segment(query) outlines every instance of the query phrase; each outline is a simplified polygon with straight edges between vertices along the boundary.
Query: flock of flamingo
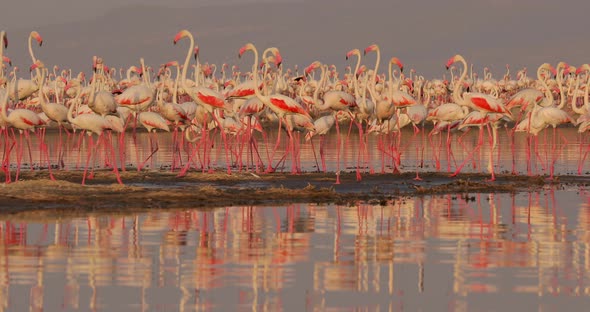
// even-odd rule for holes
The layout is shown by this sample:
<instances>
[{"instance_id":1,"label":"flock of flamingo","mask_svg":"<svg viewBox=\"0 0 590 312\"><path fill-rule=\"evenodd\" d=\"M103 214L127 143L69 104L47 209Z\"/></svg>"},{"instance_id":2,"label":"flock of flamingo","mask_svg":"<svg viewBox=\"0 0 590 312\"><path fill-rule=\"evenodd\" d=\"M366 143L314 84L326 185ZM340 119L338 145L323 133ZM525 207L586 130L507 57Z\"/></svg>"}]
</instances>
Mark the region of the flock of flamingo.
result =
<instances>
[{"instance_id":1,"label":"flock of flamingo","mask_svg":"<svg viewBox=\"0 0 590 312\"><path fill-rule=\"evenodd\" d=\"M472 154L483 146L486 131L490 148L487 170L495 180L493 158L499 126L505 127L512 136L517 132L528 132L531 146L536 143L537 133L551 125L553 129L553 141L557 140L556 127L567 122L578 126L581 133L590 128L590 105L588 101L590 66L585 64L576 69L562 61L554 67L546 62L538 67L536 79L530 79L522 68L512 80L509 66L502 80L495 80L487 70L480 79L461 55L452 56L446 64L451 78L427 80L411 70L408 76L404 75L402 62L393 56L388 63L388 77L379 72L380 52L378 45L372 44L363 51L355 48L346 54L346 60L354 58L356 64L341 75L335 66L314 61L300 75L297 68L284 70L280 51L274 47L266 49L261 58L253 43L246 43L239 51L239 58L252 51L254 59L251 71L243 74L235 65L230 71L225 63L218 76L215 65L201 64L192 34L187 30L182 30L173 37L174 44L189 41L184 64L172 60L156 68L146 66L142 57L139 66L130 66L126 71L109 68L100 57L93 57L93 76L87 80L83 72L75 75L54 65L53 72L33 53L34 40L41 46L43 39L37 31L30 32L28 46L32 62L30 79L17 78L17 67L9 71L10 59L3 54L8 42L5 31L1 32L0 102L2 106L0 124L4 140L2 169L7 183L11 183L12 154L16 155L16 181L19 176L26 146L31 147L30 131L36 134L50 178L54 179L52 169L64 169L63 161L51 164L50 153L63 158L64 150L62 136L69 138L78 130L80 143L86 136L87 152L82 184L93 175L95 151L103 150L109 159L105 165L115 173L118 182L122 183L119 171L125 169L124 136L141 126L148 130L152 149L151 156L135 165L139 171L158 149L157 131L173 132L173 157L171 168L183 176L192 168L205 172L213 170L210 150L223 147L228 174L235 170L252 170L256 172L272 172L290 157L292 174L300 172L299 149L302 142L314 142L314 136L320 137L321 170L326 171L323 137L334 127L337 135L336 183L340 183L340 154L343 147L340 125L348 125L348 137L355 128L358 134L357 180L361 180L370 152L367 146L369 134L379 134L378 151L383 162L391 163L394 171L398 171L401 156L401 128L410 125L423 134L426 121L434 124L429 136L439 135L446 131L447 154L451 153L451 132L478 126L480 135ZM45 133L51 124L59 129L59 144L50 148L45 142ZM362 65L362 55L376 53L374 69ZM554 143L551 164L551 179L558 154ZM275 144L268 144L269 132L277 128ZM453 169L456 176L473 155L469 155L463 163ZM289 142L281 145L281 134L284 130ZM460 75L455 74L455 63L461 64ZM212 144L219 134L222 144ZM191 67L194 80L186 77ZM571 109L567 109L566 102L571 102ZM262 151L261 139L267 149ZM195 64L189 64L194 55Z\"/></svg>"}]
</instances>

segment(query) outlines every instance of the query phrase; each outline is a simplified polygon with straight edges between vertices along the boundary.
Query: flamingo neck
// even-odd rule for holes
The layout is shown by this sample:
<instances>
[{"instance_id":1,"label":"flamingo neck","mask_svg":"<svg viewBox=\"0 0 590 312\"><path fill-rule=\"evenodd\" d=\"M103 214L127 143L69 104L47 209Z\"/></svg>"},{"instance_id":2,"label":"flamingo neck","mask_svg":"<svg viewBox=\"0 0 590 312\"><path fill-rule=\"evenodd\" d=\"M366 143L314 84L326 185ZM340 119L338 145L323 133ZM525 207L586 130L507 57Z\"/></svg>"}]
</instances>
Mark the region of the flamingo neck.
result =
<instances>
[{"instance_id":1,"label":"flamingo neck","mask_svg":"<svg viewBox=\"0 0 590 312\"><path fill-rule=\"evenodd\" d=\"M560 109L565 105L565 94L563 86L563 77L562 75L565 68L560 68L558 71L557 82L559 87L560 97L560 104L556 107Z\"/></svg>"},{"instance_id":2,"label":"flamingo neck","mask_svg":"<svg viewBox=\"0 0 590 312\"><path fill-rule=\"evenodd\" d=\"M190 94L188 90L189 90L186 80L186 76L188 68L188 66L191 54L194 48L194 39L192 35L193 34L187 33L187 37L189 38L190 42L189 47L185 61L183 65L181 80L182 87L186 90L186 92Z\"/></svg>"},{"instance_id":3,"label":"flamingo neck","mask_svg":"<svg viewBox=\"0 0 590 312\"><path fill-rule=\"evenodd\" d=\"M43 91L43 85L45 81L46 72L45 68L43 71L43 75L42 75L40 80L38 84L39 88L39 98L42 109L45 109L47 105L45 98L45 95Z\"/></svg>"},{"instance_id":4,"label":"flamingo neck","mask_svg":"<svg viewBox=\"0 0 590 312\"><path fill-rule=\"evenodd\" d=\"M554 100L552 92L550 91L545 79L542 78L542 71L544 67L542 65L538 68L537 73L537 78L541 83L544 89L545 100L548 101L550 102L548 103L553 103L553 99ZM536 102L534 103L535 107L537 106Z\"/></svg>"},{"instance_id":5,"label":"flamingo neck","mask_svg":"<svg viewBox=\"0 0 590 312\"><path fill-rule=\"evenodd\" d=\"M1 31L0 34L0 62L4 61L3 60L3 56L4 44L5 31ZM1 62L0 64L0 78L4 77L4 70Z\"/></svg>"},{"instance_id":6,"label":"flamingo neck","mask_svg":"<svg viewBox=\"0 0 590 312\"><path fill-rule=\"evenodd\" d=\"M460 92L463 83L467 73L467 64L463 57L460 57L459 60L461 62L463 66L463 70L459 79L456 83L453 93L453 99L457 104L464 105L464 98Z\"/></svg>"},{"instance_id":7,"label":"flamingo neck","mask_svg":"<svg viewBox=\"0 0 590 312\"><path fill-rule=\"evenodd\" d=\"M257 71L258 65L258 52L257 50L253 45L251 50L252 50L254 54L254 64L252 68L253 79L254 81L254 92L257 98L264 103L267 104L267 98L263 96L262 95L258 87L258 75ZM266 84L263 85L266 86Z\"/></svg>"},{"instance_id":8,"label":"flamingo neck","mask_svg":"<svg viewBox=\"0 0 590 312\"><path fill-rule=\"evenodd\" d=\"M361 56L360 51L357 53L354 54L357 56L357 61L354 72L352 74L352 78L354 85L355 90L355 94L358 94L359 92L358 80L356 76L356 74L360 66L361 60Z\"/></svg>"},{"instance_id":9,"label":"flamingo neck","mask_svg":"<svg viewBox=\"0 0 590 312\"><path fill-rule=\"evenodd\" d=\"M584 95L584 107L586 111L586 112L590 112L589 96L589 92L588 88L590 87L590 81L589 77L590 73L588 72L586 72L586 89Z\"/></svg>"},{"instance_id":10,"label":"flamingo neck","mask_svg":"<svg viewBox=\"0 0 590 312\"><path fill-rule=\"evenodd\" d=\"M180 76L180 69L178 64L176 67L176 75L174 87L172 99L173 104L177 104L178 88Z\"/></svg>"},{"instance_id":11,"label":"flamingo neck","mask_svg":"<svg viewBox=\"0 0 590 312\"><path fill-rule=\"evenodd\" d=\"M32 41L33 37L30 35L28 39L28 48L30 56L32 60L32 63L35 64L37 60L33 52L32 45ZM39 68L37 68L35 69L36 77L38 77L40 76L40 72Z\"/></svg>"},{"instance_id":12,"label":"flamingo neck","mask_svg":"<svg viewBox=\"0 0 590 312\"><path fill-rule=\"evenodd\" d=\"M326 70L325 65L322 65L321 68L321 73L320 80L317 85L315 90L313 96L314 103L316 106L320 104L319 101L319 93L321 88L322 88L325 81L325 76Z\"/></svg>"}]
</instances>

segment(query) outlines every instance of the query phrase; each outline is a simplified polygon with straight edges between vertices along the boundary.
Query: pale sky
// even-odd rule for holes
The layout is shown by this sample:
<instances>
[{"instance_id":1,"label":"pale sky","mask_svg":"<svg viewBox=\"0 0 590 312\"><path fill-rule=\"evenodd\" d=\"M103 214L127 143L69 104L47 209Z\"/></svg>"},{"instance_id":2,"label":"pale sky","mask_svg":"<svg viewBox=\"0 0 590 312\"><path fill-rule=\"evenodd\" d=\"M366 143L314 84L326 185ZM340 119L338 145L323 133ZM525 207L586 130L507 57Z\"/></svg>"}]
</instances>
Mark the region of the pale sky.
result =
<instances>
[{"instance_id":1,"label":"pale sky","mask_svg":"<svg viewBox=\"0 0 590 312\"><path fill-rule=\"evenodd\" d=\"M316 60L337 65L342 73L347 63L344 58L347 51L354 48L363 49L373 43L378 43L382 51L380 72L387 72L387 61L394 56L400 58L407 69L413 68L427 78L442 77L446 60L456 53L462 53L480 74L484 66L490 67L496 77L501 77L508 62L512 67L512 73L526 65L533 77L537 67L544 62L556 63L562 60L577 66L590 61L590 44L586 34L589 24L590 1L508 0L481 1L459 0L442 1L430 0L397 1L391 0L199 0L102 0L98 1L72 0L9 0L0 11L0 26L8 33L9 47L5 52L21 68L31 66L27 50L27 37L30 30L37 30L44 38L43 47L34 46L35 54L47 64L88 71L93 55L102 56L107 64L119 68L138 64L141 56L153 67L171 60L184 61L188 42L172 45L173 35L183 27L191 31L201 49L201 62L238 64L242 70L250 70L252 55L239 60L237 56L238 49L245 43L251 41L261 50L273 45L280 49L287 67L297 64L301 68ZM370 68L374 67L375 55L370 55L362 61Z\"/></svg>"}]
</instances>

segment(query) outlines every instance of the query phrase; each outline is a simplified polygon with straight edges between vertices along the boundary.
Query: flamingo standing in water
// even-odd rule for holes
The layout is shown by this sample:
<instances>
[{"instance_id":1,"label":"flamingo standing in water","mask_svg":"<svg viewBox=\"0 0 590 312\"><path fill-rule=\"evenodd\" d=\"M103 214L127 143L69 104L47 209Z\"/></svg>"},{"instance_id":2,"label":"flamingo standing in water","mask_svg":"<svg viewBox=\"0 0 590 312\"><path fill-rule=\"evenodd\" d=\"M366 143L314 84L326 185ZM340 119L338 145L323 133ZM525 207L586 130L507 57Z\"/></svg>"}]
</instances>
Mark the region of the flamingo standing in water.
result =
<instances>
[{"instance_id":1,"label":"flamingo standing in water","mask_svg":"<svg viewBox=\"0 0 590 312\"><path fill-rule=\"evenodd\" d=\"M138 118L138 120L141 125L147 129L150 141L150 145L152 148L151 154L137 167L137 171L141 171L142 168L151 157L159 150L159 146L158 141L156 135L156 128L164 131L169 132L170 130L165 119L159 114L155 112L140 112ZM155 142L155 148L153 147Z\"/></svg>"},{"instance_id":2,"label":"flamingo standing in water","mask_svg":"<svg viewBox=\"0 0 590 312\"><path fill-rule=\"evenodd\" d=\"M462 73L455 87L453 94L453 98L456 103L461 105L470 107L483 113L497 113L505 116L512 120L512 113L502 104L500 100L487 94L474 92L460 92L460 88L464 81L466 76L468 67L466 61L461 55L457 54L449 59L446 65L447 69L456 62L462 63L463 67ZM496 145L497 131L497 127L493 123L491 129L490 147L491 147L488 164L488 170L491 174L491 181L495 181L495 175L493 166L493 156Z\"/></svg>"},{"instance_id":3,"label":"flamingo standing in water","mask_svg":"<svg viewBox=\"0 0 590 312\"><path fill-rule=\"evenodd\" d=\"M31 140L28 131L34 132L35 128L45 124L34 111L23 109L13 109L8 115L7 111L7 107L9 92L5 92L1 105L1 111L0 115L3 121L15 128L19 129L19 143L17 153L17 169L15 181L18 181L24 148L23 139L23 134L25 136L29 150L30 165L32 169L32 159L30 151ZM8 151L4 162L6 166L6 182L10 183L10 175L8 171L9 157L10 153ZM16 137L13 130L13 141L16 145ZM16 79L16 73L11 81L14 83ZM50 177L53 181L54 178L50 171ZM43 150L43 145L40 146Z\"/></svg>"},{"instance_id":4,"label":"flamingo standing in water","mask_svg":"<svg viewBox=\"0 0 590 312\"><path fill-rule=\"evenodd\" d=\"M43 86L48 70L40 60L37 60L35 64L31 67L36 68L41 68L42 73L41 78L39 81L39 92L40 104L43 112L44 112L48 119L57 123L59 128L59 142L57 148L58 156L60 164L63 164L62 153L62 129L66 129L64 128L68 121L67 118L67 114L68 108L61 104L57 103L47 103L45 96L43 93ZM45 151L48 153L48 150L46 146L44 146ZM43 130L43 138L45 133L46 127ZM49 166L49 170L51 173L51 166ZM50 156L47 153L48 161ZM43 139L41 144L44 144ZM58 98L56 93L56 99Z\"/></svg>"},{"instance_id":5,"label":"flamingo standing in water","mask_svg":"<svg viewBox=\"0 0 590 312\"><path fill-rule=\"evenodd\" d=\"M310 131L306 134L305 139L312 142L312 148L315 156L315 149L313 146L313 142L312 138L317 135L320 136L320 145L319 149L322 167L322 171L325 173L327 169L325 159L324 146L325 136L330 130L336 122L336 117L332 114L318 118L314 122L314 131ZM318 172L320 170L318 165ZM317 165L317 158L316 163Z\"/></svg>"},{"instance_id":6,"label":"flamingo standing in water","mask_svg":"<svg viewBox=\"0 0 590 312\"><path fill-rule=\"evenodd\" d=\"M74 107L80 104L80 100L77 99L70 105L67 116L68 120L72 125L84 130L85 130L88 135L89 143L87 149L87 158L84 172L83 174L82 185L85 185L89 164L93 151L95 148L92 135L95 134L98 136L98 140L97 144L99 144L102 137L107 145L111 153L113 160L113 170L115 173L118 184L123 184L119 174L112 143L104 138L103 134L105 130L111 129L112 126L110 122L101 116L94 114L80 114L74 118L73 113Z\"/></svg>"},{"instance_id":7,"label":"flamingo standing in water","mask_svg":"<svg viewBox=\"0 0 590 312\"><path fill-rule=\"evenodd\" d=\"M292 114L299 114L311 119L311 117L307 111L298 103L292 98L279 94L275 94L268 96L263 96L258 88L255 88L255 94L257 98L274 112L279 118L279 124L277 136L277 141L273 150L273 156L268 160L272 161L274 154L280 143L280 133L282 125L282 122L285 122L285 116ZM252 68L254 84L256 87L258 84L258 76L257 72L258 64L258 51L252 43L248 43L242 47L239 52L239 58L247 51L252 51L255 57L254 64ZM290 146L293 146L293 137L291 131L288 129L289 137L291 142ZM267 171L272 171L272 163L269 162ZM295 160L293 160L292 167L292 171L295 171Z\"/></svg>"},{"instance_id":8,"label":"flamingo standing in water","mask_svg":"<svg viewBox=\"0 0 590 312\"><path fill-rule=\"evenodd\" d=\"M182 86L189 96L198 104L206 108L209 113L212 113L214 109L227 109L224 97L218 92L203 86L198 85L198 79L196 79L196 86L189 86L186 79L187 70L191 54L193 54L195 44L193 35L187 30L181 30L174 36L174 44L184 38L189 38L190 43L187 55L183 66L181 82ZM231 164L229 159L229 155L227 139L225 133L221 128L221 125L213 113L212 116L215 120L217 125L220 129L225 148L225 154L227 170L228 174L231 174ZM190 160L178 176L183 176L189 168L191 162ZM203 131L203 136L205 137L208 131ZM207 129L206 125L204 125L203 129ZM207 147L204 148L206 154Z\"/></svg>"}]
</instances>

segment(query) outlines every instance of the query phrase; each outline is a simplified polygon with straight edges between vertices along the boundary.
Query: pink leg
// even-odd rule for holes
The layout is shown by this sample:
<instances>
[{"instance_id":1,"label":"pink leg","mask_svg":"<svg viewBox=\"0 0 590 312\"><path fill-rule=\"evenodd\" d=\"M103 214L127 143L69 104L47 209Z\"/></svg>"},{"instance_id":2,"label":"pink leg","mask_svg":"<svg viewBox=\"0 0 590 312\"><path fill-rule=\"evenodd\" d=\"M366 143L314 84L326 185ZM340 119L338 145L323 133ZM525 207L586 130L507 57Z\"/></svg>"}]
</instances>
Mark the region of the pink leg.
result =
<instances>
[{"instance_id":1,"label":"pink leg","mask_svg":"<svg viewBox=\"0 0 590 312\"><path fill-rule=\"evenodd\" d=\"M271 155L269 158L266 172L269 173L274 171L273 167L272 166L272 161L274 157L275 153L279 146L280 142L281 129L282 121L282 117L279 118L277 137L277 140L275 146Z\"/></svg>"},{"instance_id":2,"label":"pink leg","mask_svg":"<svg viewBox=\"0 0 590 312\"><path fill-rule=\"evenodd\" d=\"M82 185L85 185L86 178L88 170L89 165L90 163L90 159L92 155L93 143L93 138L91 134L88 138L89 140L88 148L87 153L87 157L84 172L83 174Z\"/></svg>"}]
</instances>

